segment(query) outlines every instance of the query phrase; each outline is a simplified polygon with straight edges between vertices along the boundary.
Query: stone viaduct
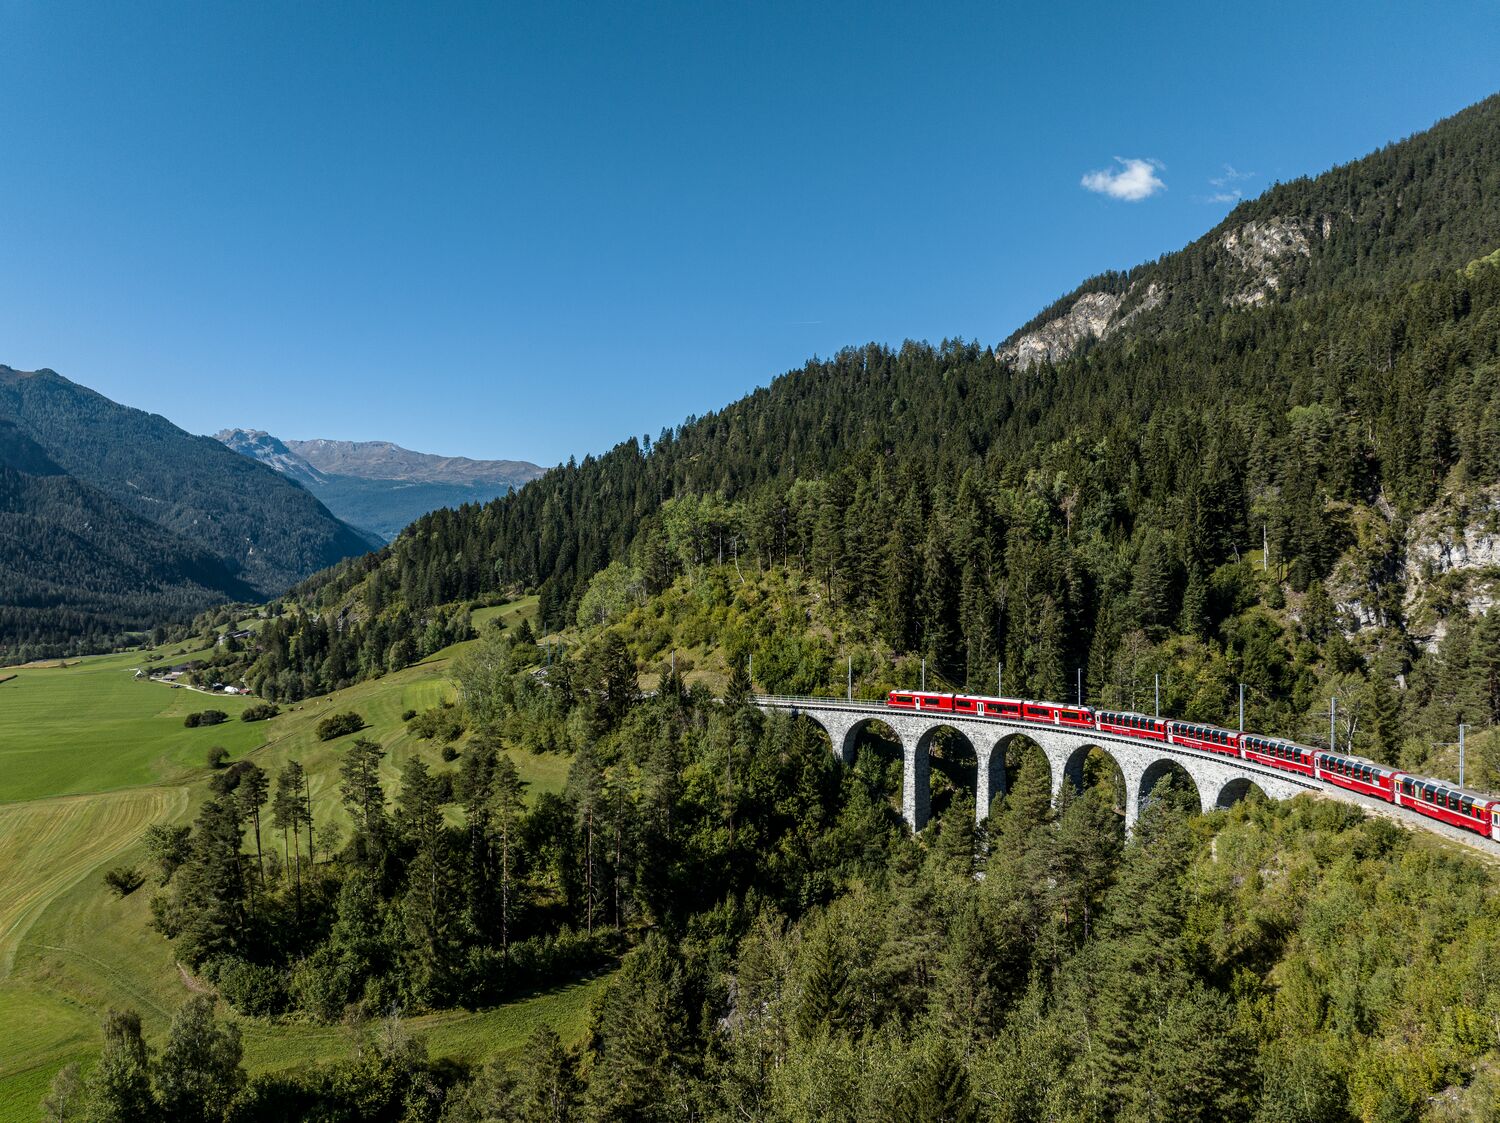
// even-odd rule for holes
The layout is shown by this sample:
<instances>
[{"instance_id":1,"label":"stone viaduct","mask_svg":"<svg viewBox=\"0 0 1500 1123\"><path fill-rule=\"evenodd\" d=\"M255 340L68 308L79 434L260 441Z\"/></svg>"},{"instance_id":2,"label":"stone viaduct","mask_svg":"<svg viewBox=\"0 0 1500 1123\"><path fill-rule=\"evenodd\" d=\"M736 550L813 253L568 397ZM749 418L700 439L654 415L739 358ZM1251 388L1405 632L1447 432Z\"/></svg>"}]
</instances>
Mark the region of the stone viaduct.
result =
<instances>
[{"instance_id":1,"label":"stone viaduct","mask_svg":"<svg viewBox=\"0 0 1500 1123\"><path fill-rule=\"evenodd\" d=\"M1219 758L1203 752L1083 730L985 718L892 709L879 702L761 696L753 700L761 710L804 716L823 728L840 760L853 763L857 733L870 722L879 721L892 729L901 743L903 760L902 815L914 832L925 827L930 814L929 751L936 733L943 728L955 730L971 743L977 759L976 814L982 822L994 796L1005 790L1005 746L1019 735L1039 745L1049 764L1054 800L1066 781L1082 789L1084 763L1091 749L1101 749L1119 766L1126 788L1126 831L1131 830L1156 784L1177 765L1192 779L1205 812L1234 803L1256 786L1270 799L1290 798L1303 792L1352 797L1349 801L1376 808L1385 806L1304 778L1231 757Z\"/></svg>"}]
</instances>

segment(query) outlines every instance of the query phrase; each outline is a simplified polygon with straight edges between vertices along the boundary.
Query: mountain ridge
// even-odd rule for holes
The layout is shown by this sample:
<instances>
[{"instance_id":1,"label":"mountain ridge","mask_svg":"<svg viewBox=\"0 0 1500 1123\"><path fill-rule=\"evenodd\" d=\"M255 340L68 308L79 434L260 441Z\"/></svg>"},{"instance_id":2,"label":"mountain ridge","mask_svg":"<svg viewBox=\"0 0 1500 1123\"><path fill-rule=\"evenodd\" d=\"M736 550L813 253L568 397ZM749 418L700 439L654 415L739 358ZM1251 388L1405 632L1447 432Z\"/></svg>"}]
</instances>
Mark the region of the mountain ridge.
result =
<instances>
[{"instance_id":1,"label":"mountain ridge","mask_svg":"<svg viewBox=\"0 0 1500 1123\"><path fill-rule=\"evenodd\" d=\"M435 509L488 502L542 475L543 469L526 461L474 459L416 452L387 441L282 440L262 430L232 429L219 430L214 439L291 477L321 499L339 517L388 541L415 519Z\"/></svg>"}]
</instances>

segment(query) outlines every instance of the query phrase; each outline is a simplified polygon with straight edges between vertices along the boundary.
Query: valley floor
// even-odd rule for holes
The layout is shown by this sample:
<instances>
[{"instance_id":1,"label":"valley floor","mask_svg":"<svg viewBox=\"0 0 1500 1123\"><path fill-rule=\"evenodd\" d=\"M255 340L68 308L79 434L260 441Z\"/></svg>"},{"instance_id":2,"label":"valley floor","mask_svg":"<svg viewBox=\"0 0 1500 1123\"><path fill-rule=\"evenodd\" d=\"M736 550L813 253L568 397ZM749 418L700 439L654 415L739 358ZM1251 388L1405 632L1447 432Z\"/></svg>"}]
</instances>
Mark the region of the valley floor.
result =
<instances>
[{"instance_id":1,"label":"valley floor","mask_svg":"<svg viewBox=\"0 0 1500 1123\"><path fill-rule=\"evenodd\" d=\"M98 1051L100 1014L110 1006L135 1008L142 1016L149 1039L157 1038L196 983L176 965L167 941L148 927L151 883L120 900L105 888L101 875L118 864L145 866L141 838L148 825L189 822L203 793L208 748L222 744L233 760L250 759L272 772L292 757L308 768L318 822L348 827L338 794L338 745L318 742L312 728L327 713L355 709L370 726L363 732L387 749L381 776L391 790L406 759L419 752L440 770L439 746L412 738L400 716L405 710L426 708L452 693L447 671L462 644L400 672L292 706L272 720L245 724L235 718L256 700L176 691L133 677L148 653L129 653L3 670L0 684L0 1027L0 1123L31 1123L54 1072L72 1060L84 1061ZM426 1038L432 1056L471 1061L519 1048L537 1024L548 1023L569 1041L585 1032L589 1006L604 980L595 978L483 1012L450 1012L411 1019L411 1029ZM249 1072L273 1070L343 1055L351 1046L343 1027L240 1019ZM516 762L532 793L561 790L567 775L567 758L517 753ZM183 716L211 706L231 714L223 725L188 729ZM502 612L510 619L534 613L534 599L476 614L478 621ZM154 653L166 658L191 656L177 645Z\"/></svg>"}]
</instances>

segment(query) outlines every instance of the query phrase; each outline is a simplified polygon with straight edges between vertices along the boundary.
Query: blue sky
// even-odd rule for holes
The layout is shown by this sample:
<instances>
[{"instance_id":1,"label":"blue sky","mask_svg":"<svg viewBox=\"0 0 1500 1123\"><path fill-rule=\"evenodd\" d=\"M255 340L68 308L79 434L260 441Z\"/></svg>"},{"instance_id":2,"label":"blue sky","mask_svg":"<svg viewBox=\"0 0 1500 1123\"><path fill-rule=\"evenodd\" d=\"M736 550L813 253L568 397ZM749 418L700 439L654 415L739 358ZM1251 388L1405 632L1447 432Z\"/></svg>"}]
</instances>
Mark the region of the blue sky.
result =
<instances>
[{"instance_id":1,"label":"blue sky","mask_svg":"<svg viewBox=\"0 0 1500 1123\"><path fill-rule=\"evenodd\" d=\"M46 367L199 433L237 424L296 438L390 439L420 450L555 463L718 407L808 359L855 343L961 336L992 344L1086 276L1175 250L1221 219L1235 195L1364 154L1500 89L1500 10L1494 2L1410 4L680 4L127 3L1 0L0 363Z\"/></svg>"}]
</instances>

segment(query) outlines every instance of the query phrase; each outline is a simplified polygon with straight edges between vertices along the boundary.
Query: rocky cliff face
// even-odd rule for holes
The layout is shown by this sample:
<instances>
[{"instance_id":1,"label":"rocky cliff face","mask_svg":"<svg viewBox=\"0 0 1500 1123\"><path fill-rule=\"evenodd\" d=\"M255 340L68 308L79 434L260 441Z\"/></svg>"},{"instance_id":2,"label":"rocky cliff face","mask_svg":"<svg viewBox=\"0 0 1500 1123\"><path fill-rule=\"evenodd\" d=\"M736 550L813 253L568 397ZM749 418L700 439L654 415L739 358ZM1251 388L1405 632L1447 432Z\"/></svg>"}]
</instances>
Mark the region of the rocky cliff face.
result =
<instances>
[{"instance_id":1,"label":"rocky cliff face","mask_svg":"<svg viewBox=\"0 0 1500 1123\"><path fill-rule=\"evenodd\" d=\"M1411 637L1429 650L1435 649L1447 632L1447 619L1457 612L1473 615L1490 612L1500 601L1500 487L1490 487L1469 495L1448 497L1414 520L1407 538L1403 571L1404 587L1403 610Z\"/></svg>"},{"instance_id":2,"label":"rocky cliff face","mask_svg":"<svg viewBox=\"0 0 1500 1123\"><path fill-rule=\"evenodd\" d=\"M1285 290L1290 267L1299 259L1307 259L1334 231L1334 218L1326 216L1316 219L1291 217L1249 221L1224 231L1217 239L1226 306L1257 307ZM1083 293L1064 313L1009 342L997 352L997 361L1019 372L1042 362L1060 362L1077 353L1087 343L1100 342L1114 335L1167 300L1171 290L1156 281L1138 280L1122 295L1106 292Z\"/></svg>"},{"instance_id":3,"label":"rocky cliff face","mask_svg":"<svg viewBox=\"0 0 1500 1123\"><path fill-rule=\"evenodd\" d=\"M1258 306L1282 290L1285 266L1296 257L1311 258L1314 241L1324 241L1333 233L1332 217L1325 216L1317 221L1304 218L1275 218L1264 221L1251 221L1224 233L1219 240L1219 246L1241 273L1236 287L1224 298L1227 305Z\"/></svg>"},{"instance_id":4,"label":"rocky cliff face","mask_svg":"<svg viewBox=\"0 0 1500 1123\"><path fill-rule=\"evenodd\" d=\"M996 360L1021 371L1042 362L1060 362L1075 353L1087 342L1102 341L1160 303L1165 294L1153 281L1142 289L1139 284L1132 286L1123 296L1105 292L1094 292L1083 295L1062 315L1017 338L997 353Z\"/></svg>"},{"instance_id":5,"label":"rocky cliff face","mask_svg":"<svg viewBox=\"0 0 1500 1123\"><path fill-rule=\"evenodd\" d=\"M297 480L307 486L321 482L323 474L306 460L292 451L281 441L265 431L238 429L224 429L214 435L215 439L237 452L267 465L281 473Z\"/></svg>"},{"instance_id":6,"label":"rocky cliff face","mask_svg":"<svg viewBox=\"0 0 1500 1123\"><path fill-rule=\"evenodd\" d=\"M1447 495L1400 530L1393 511L1381 505L1358 513L1356 543L1337 564L1326 583L1344 630L1350 637L1366 630L1395 625L1402 627L1413 642L1432 652L1446 636L1450 618L1488 613L1500 603L1500 485L1468 493Z\"/></svg>"}]
</instances>

